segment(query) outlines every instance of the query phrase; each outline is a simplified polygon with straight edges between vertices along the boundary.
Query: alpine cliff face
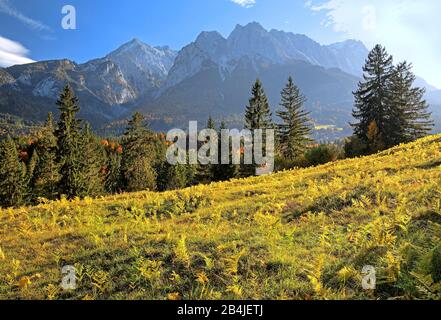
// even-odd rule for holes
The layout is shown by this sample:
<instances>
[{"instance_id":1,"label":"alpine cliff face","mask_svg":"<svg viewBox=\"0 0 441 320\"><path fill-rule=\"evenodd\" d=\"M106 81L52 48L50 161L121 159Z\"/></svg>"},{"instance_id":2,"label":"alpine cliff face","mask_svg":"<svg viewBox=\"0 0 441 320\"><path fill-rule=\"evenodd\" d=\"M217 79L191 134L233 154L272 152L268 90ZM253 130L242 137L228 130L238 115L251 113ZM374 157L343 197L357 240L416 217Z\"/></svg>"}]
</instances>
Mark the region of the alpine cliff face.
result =
<instances>
[{"instance_id":1,"label":"alpine cliff face","mask_svg":"<svg viewBox=\"0 0 441 320\"><path fill-rule=\"evenodd\" d=\"M165 87L170 87L206 68L215 65L219 68L220 77L224 77L235 69L245 57L256 65L261 63L274 64L283 64L298 60L326 68L337 68L349 74L359 76L362 72L361 66L363 65L369 51L360 41L350 40L324 47L306 36L274 30L267 31L259 24L254 22L244 26L237 26L227 39L223 38L218 32L204 32L200 34L196 41L181 50L178 55L175 64L171 70Z\"/></svg>"},{"instance_id":2,"label":"alpine cliff face","mask_svg":"<svg viewBox=\"0 0 441 320\"><path fill-rule=\"evenodd\" d=\"M305 36L273 30L267 31L259 23L251 23L245 26L238 25L226 39L217 32L202 32L195 41L186 46L179 52L163 86L157 91L153 99L143 99L137 107L141 112L165 118L180 119L179 125L185 125L186 118L203 121L210 115L218 118L231 116L238 119L248 101L251 86L257 77L262 80L274 111L278 107L280 91L289 76L293 76L308 99L308 109L313 112L316 122L347 127L351 116L353 99L352 92L356 87L368 50L361 42L351 40L330 46L323 46Z\"/></svg>"},{"instance_id":3,"label":"alpine cliff face","mask_svg":"<svg viewBox=\"0 0 441 320\"><path fill-rule=\"evenodd\" d=\"M6 84L8 84L14 82L14 78L5 70L6 69L0 68L0 86Z\"/></svg>"},{"instance_id":4,"label":"alpine cliff face","mask_svg":"<svg viewBox=\"0 0 441 320\"><path fill-rule=\"evenodd\" d=\"M209 115L227 119L240 119L249 97L251 86L257 77L262 80L274 111L278 107L280 91L289 76L293 76L308 100L306 106L318 124L328 124L348 128L353 102L352 93L361 75L363 65L368 53L367 48L359 41L351 40L329 45L322 45L304 35L265 29L259 24L254 22L244 26L238 25L226 39L218 32L202 32L196 40L177 52L167 47L152 47L135 38L104 57L81 64L68 60L46 61L0 69L0 112L14 115L29 120L40 121L44 119L48 111L56 111L55 102L58 94L66 83L70 83L80 99L82 109L81 116L92 123L95 128L126 117L136 109L153 118L152 125L155 129L164 129L193 120L205 120Z\"/></svg>"},{"instance_id":5,"label":"alpine cliff face","mask_svg":"<svg viewBox=\"0 0 441 320\"><path fill-rule=\"evenodd\" d=\"M326 47L329 50L334 54L336 61L336 66L342 70L348 73L361 76L363 72L360 66L364 65L368 52L366 46L360 41L352 40L348 40L343 42L332 44Z\"/></svg>"},{"instance_id":6,"label":"alpine cliff face","mask_svg":"<svg viewBox=\"0 0 441 320\"><path fill-rule=\"evenodd\" d=\"M167 47L158 47L154 48L147 45L136 39L135 39L108 55L104 60L113 62L118 65L131 87L136 91L137 95L143 95L146 91L159 88L167 76L169 71L173 64L176 57L176 52Z\"/></svg>"},{"instance_id":7,"label":"alpine cliff face","mask_svg":"<svg viewBox=\"0 0 441 320\"><path fill-rule=\"evenodd\" d=\"M69 83L79 97L82 109L81 115L96 126L104 124L115 119L127 111L128 105L158 89L166 78L177 53L167 47L159 48L153 48L135 39L103 58L93 60L83 64L78 64L69 60L46 61L0 69L0 113L10 113L31 120L43 120L48 111L56 111L55 102L59 93L65 84Z\"/></svg>"}]
</instances>

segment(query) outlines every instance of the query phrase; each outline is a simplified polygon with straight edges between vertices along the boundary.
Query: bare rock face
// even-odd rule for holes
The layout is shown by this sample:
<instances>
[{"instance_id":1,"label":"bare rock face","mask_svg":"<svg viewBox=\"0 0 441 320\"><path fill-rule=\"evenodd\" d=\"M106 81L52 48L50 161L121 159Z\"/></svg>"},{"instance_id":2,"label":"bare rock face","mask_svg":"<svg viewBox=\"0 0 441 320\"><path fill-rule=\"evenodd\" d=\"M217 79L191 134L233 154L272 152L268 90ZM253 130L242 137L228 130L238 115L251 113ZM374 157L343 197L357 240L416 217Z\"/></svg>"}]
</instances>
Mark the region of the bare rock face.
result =
<instances>
[{"instance_id":1,"label":"bare rock face","mask_svg":"<svg viewBox=\"0 0 441 320\"><path fill-rule=\"evenodd\" d=\"M137 93L138 95L143 94L144 91L159 88L167 76L173 64L177 54L176 52L167 47L152 47L135 39L108 55L105 59L111 61L120 67L122 73L129 83Z\"/></svg>"},{"instance_id":2,"label":"bare rock face","mask_svg":"<svg viewBox=\"0 0 441 320\"><path fill-rule=\"evenodd\" d=\"M1 68L0 69L0 86L2 85L9 84L13 83L15 80L5 69Z\"/></svg>"},{"instance_id":3,"label":"bare rock face","mask_svg":"<svg viewBox=\"0 0 441 320\"><path fill-rule=\"evenodd\" d=\"M0 112L13 114L28 118L41 120L47 111L55 111L55 102L59 93L68 82L80 98L82 106L82 112L90 122L99 123L110 121L124 112L124 106L134 102L141 97L149 94L158 89L165 80L176 56L176 52L167 47L153 48L135 39L119 48L105 57L93 60L79 65L69 60L44 61L23 65L14 66L4 69L0 69L0 93L3 97L0 101ZM29 112L29 104L35 106L36 112Z\"/></svg>"},{"instance_id":4,"label":"bare rock face","mask_svg":"<svg viewBox=\"0 0 441 320\"><path fill-rule=\"evenodd\" d=\"M180 51L168 76L165 87L169 88L184 80L193 76L204 68L213 63L218 66L221 77L225 78L227 73L231 73L237 66L240 60L245 57L249 59L256 65L261 63L276 64L283 64L295 60L301 60L311 64L328 68L337 68L347 73L358 76L362 74L361 68L368 54L368 50L361 42L352 40L327 46L323 46L304 35L289 33L275 30L267 31L259 24L254 22L245 26L237 25L227 39L223 38L218 32L202 32L195 41Z\"/></svg>"},{"instance_id":5,"label":"bare rock face","mask_svg":"<svg viewBox=\"0 0 441 320\"><path fill-rule=\"evenodd\" d=\"M336 62L336 66L342 70L350 74L358 75L362 75L362 69L363 68L359 67L364 65L368 52L367 48L365 46L361 41L353 40L348 40L343 42L332 44L326 47L328 49L333 53Z\"/></svg>"}]
</instances>

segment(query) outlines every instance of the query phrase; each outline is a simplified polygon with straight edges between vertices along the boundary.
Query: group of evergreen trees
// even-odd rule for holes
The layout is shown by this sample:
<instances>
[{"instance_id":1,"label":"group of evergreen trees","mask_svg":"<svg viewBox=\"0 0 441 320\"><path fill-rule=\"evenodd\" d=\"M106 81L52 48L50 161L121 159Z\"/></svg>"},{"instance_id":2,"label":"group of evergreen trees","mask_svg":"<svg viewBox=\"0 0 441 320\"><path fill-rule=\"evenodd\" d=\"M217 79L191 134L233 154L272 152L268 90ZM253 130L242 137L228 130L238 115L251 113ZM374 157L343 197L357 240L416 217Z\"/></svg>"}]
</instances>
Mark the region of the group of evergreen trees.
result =
<instances>
[{"instance_id":1,"label":"group of evergreen trees","mask_svg":"<svg viewBox=\"0 0 441 320\"><path fill-rule=\"evenodd\" d=\"M135 191L165 189L177 187L185 187L187 182L177 184L173 181L176 176L164 171L165 152L166 148L164 139L158 134L151 132L144 123L143 116L137 113L133 116L124 135L116 142L103 141L91 131L90 125L78 119L77 114L80 110L77 99L70 87L66 85L57 103L60 113L59 122L55 123L51 113L40 132L23 145L10 137L0 142L0 206L5 207L32 204L45 199L56 199L63 196L69 199L88 196L96 196L108 193L131 192Z\"/></svg>"},{"instance_id":2,"label":"group of evergreen trees","mask_svg":"<svg viewBox=\"0 0 441 320\"><path fill-rule=\"evenodd\" d=\"M252 132L257 129L273 129L276 135L275 150L277 157L292 162L305 155L308 145L311 141L309 137L311 132L310 121L308 114L304 109L305 97L301 94L300 90L295 84L291 76L289 78L286 86L281 93L281 97L280 110L276 112L280 119L279 123L275 122L273 118L269 102L264 90L262 82L257 79L251 90L251 97L245 110L244 127ZM230 164L221 164L221 151L219 142L219 148L217 155L219 164L211 164L198 167L196 173L196 183L205 183L228 180L237 177L245 177L255 175L257 165L253 158L253 164L248 165L244 165L242 160L241 165L236 165L232 164L232 157L230 154ZM215 122L211 117L208 120L206 128L216 130L220 141L221 131L227 128L223 121L218 129ZM263 131L263 142L267 140ZM265 143L263 143L263 153L266 149Z\"/></svg>"},{"instance_id":3,"label":"group of evergreen trees","mask_svg":"<svg viewBox=\"0 0 441 320\"><path fill-rule=\"evenodd\" d=\"M309 136L311 132L309 113L304 110L305 97L301 94L300 90L294 83L292 77L289 77L288 82L281 93L281 98L280 109L277 114L281 121L277 123L274 122L267 97L265 93L261 82L258 79L252 89L252 96L246 109L245 118L245 128L250 130L261 129L274 129L276 133L276 152L281 156L290 160L294 160L303 155L310 140Z\"/></svg>"},{"instance_id":4,"label":"group of evergreen trees","mask_svg":"<svg viewBox=\"0 0 441 320\"><path fill-rule=\"evenodd\" d=\"M424 100L425 89L414 87L415 76L412 72L412 65L406 62L402 62L395 66L393 64L393 59L381 45L377 45L369 54L364 69L364 81L359 83L358 90L354 93L355 99L355 108L352 116L359 121L352 125L354 129L354 136L346 147L347 156L373 153L390 148L399 144L413 141L426 135L430 132L433 126L427 104Z\"/></svg>"},{"instance_id":5,"label":"group of evergreen trees","mask_svg":"<svg viewBox=\"0 0 441 320\"><path fill-rule=\"evenodd\" d=\"M0 142L0 206L4 207L31 204L47 199L57 199L63 196L69 199L124 192L133 192L145 190L159 190L180 189L194 184L228 180L232 178L253 175L256 168L231 164L221 164L221 144L218 148L219 164L197 165L171 165L166 162L167 143L163 135L152 132L146 127L142 114L136 113L128 124L125 134L113 142L100 138L93 133L89 124L78 119L77 115L80 110L78 101L70 87L66 85L57 103L60 113L58 123L54 121L52 114L48 115L47 121L36 137L32 137L25 145L10 137ZM252 90L252 97L246 110L245 121L245 129L276 129L281 154L289 158L294 158L303 152L309 131L307 114L302 108L305 100L291 78L282 93L282 109L278 114L282 120L280 124L275 124L261 82L257 80ZM214 120L210 117L206 128L216 130L221 138L221 131L227 128L223 121L218 128Z\"/></svg>"},{"instance_id":6,"label":"group of evergreen trees","mask_svg":"<svg viewBox=\"0 0 441 320\"><path fill-rule=\"evenodd\" d=\"M216 123L212 117L209 117L207 122L206 129L209 129L217 131L218 141L218 147L216 152L218 163L216 164L200 165L197 167L195 179L197 183L209 183L213 182L226 181L239 176L240 172L240 166L232 164L232 157L230 152L229 156L230 162L229 164L222 164L222 157L221 142L222 130L228 129L224 121L221 122L219 128L217 127ZM208 143L209 141L204 142Z\"/></svg>"},{"instance_id":7,"label":"group of evergreen trees","mask_svg":"<svg viewBox=\"0 0 441 320\"><path fill-rule=\"evenodd\" d=\"M114 141L104 140L93 134L90 125L76 118L80 109L78 101L70 87L66 85L57 102L60 114L57 124L50 113L43 128L24 145L17 140L9 137L0 142L0 206L5 207L32 204L44 199L71 198L126 192L179 189L198 183L207 183L255 174L256 165L221 164L221 144L218 151L219 164L197 165L172 165L166 162L167 142L164 135L155 133L148 129L141 114L135 112L123 136ZM414 87L415 76L412 72L412 66L405 61L394 66L392 57L378 44L369 54L364 70L364 78L355 94L355 108L352 116L359 121L353 125L354 135L345 146L346 156L355 156L377 152L405 142L413 141L427 134L433 126L427 104L423 99L424 89ZM339 152L327 146L309 148L311 130L308 114L304 109L305 98L290 76L281 94L280 107L276 114L281 121L274 121L268 100L261 83L258 79L252 88L252 95L245 112L245 130L274 129L276 134L276 157L291 164L303 157L309 164L314 165L337 159ZM222 130L227 128L223 122L217 127L211 116L206 127L217 131L220 138Z\"/></svg>"}]
</instances>

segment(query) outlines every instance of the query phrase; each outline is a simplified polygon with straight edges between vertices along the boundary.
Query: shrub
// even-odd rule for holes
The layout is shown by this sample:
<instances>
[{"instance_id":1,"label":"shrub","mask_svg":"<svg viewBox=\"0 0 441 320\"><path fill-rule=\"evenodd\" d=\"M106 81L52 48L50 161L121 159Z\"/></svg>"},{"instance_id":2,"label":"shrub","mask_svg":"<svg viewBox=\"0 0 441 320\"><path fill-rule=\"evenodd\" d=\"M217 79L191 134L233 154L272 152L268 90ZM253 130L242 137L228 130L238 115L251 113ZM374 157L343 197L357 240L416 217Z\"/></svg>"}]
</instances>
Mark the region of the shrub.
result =
<instances>
[{"instance_id":1,"label":"shrub","mask_svg":"<svg viewBox=\"0 0 441 320\"><path fill-rule=\"evenodd\" d=\"M367 146L356 136L352 136L346 140L344 148L345 156L348 158L353 158L359 156L365 155L366 153Z\"/></svg>"},{"instance_id":2,"label":"shrub","mask_svg":"<svg viewBox=\"0 0 441 320\"><path fill-rule=\"evenodd\" d=\"M281 156L276 156L275 159L275 171L277 172L285 170L290 170L296 168L304 168L308 166L308 162L303 155L295 160L292 160L285 158Z\"/></svg>"},{"instance_id":3,"label":"shrub","mask_svg":"<svg viewBox=\"0 0 441 320\"><path fill-rule=\"evenodd\" d=\"M320 146L310 149L305 155L307 161L310 166L315 166L335 161L340 158L340 153L336 146L330 145L320 145Z\"/></svg>"}]
</instances>

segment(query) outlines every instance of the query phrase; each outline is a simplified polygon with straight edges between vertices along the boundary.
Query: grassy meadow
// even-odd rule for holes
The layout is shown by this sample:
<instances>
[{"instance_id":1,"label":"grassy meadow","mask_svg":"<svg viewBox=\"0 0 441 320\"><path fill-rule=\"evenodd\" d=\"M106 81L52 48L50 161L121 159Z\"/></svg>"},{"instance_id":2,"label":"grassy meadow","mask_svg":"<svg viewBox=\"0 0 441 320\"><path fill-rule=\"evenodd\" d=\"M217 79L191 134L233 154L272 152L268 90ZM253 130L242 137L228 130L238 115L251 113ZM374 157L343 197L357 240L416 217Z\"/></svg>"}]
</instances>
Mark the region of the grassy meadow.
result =
<instances>
[{"instance_id":1,"label":"grassy meadow","mask_svg":"<svg viewBox=\"0 0 441 320\"><path fill-rule=\"evenodd\" d=\"M161 193L145 192L71 201L43 202L35 207L0 210L0 299L152 299L156 300L197 299L441 299L441 135L427 137L412 144L402 145L369 157L339 161L319 167L282 172L277 174L189 188L184 190ZM77 290L63 291L60 286L62 276L61 267L72 264L76 268ZM363 290L362 285L362 270L368 264L377 269L377 290Z\"/></svg>"}]
</instances>

